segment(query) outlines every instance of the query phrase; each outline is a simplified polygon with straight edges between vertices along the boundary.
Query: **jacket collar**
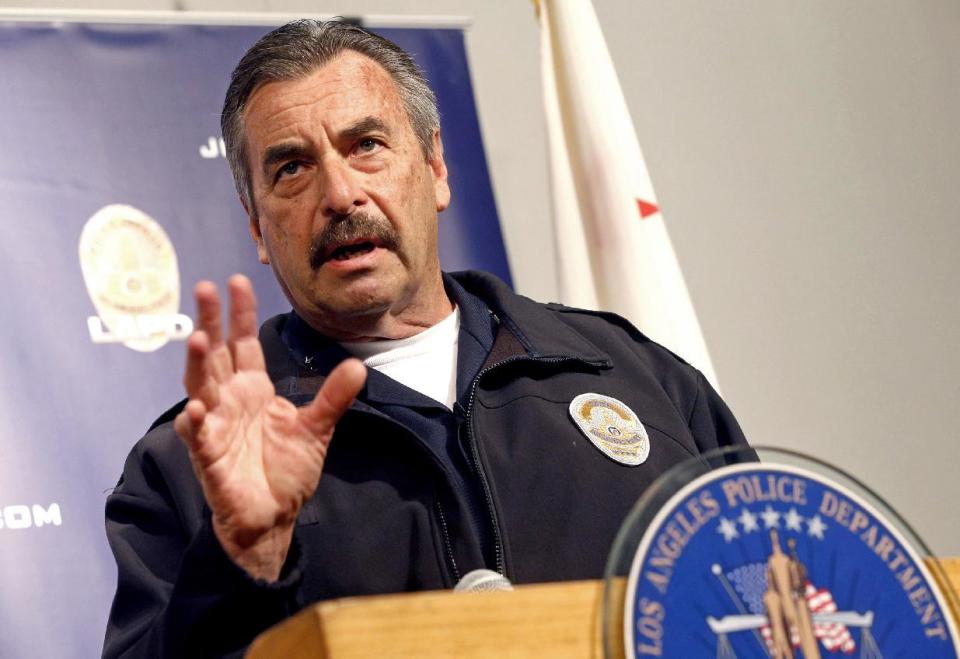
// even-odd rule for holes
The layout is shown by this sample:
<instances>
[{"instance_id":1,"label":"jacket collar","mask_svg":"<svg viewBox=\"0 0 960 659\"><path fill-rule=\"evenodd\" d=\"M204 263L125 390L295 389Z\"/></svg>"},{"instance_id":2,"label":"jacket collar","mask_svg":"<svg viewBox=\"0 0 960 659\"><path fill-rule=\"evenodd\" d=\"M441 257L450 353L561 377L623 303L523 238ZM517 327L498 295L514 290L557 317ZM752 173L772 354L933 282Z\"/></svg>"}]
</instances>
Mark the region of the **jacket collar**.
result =
<instances>
[{"instance_id":1,"label":"jacket collar","mask_svg":"<svg viewBox=\"0 0 960 659\"><path fill-rule=\"evenodd\" d=\"M561 359L575 359L599 367L609 367L610 359L606 353L559 318L559 311L513 292L504 282L490 274L478 271L444 273L445 280L452 280L484 301L518 343L516 352L523 351L529 358L546 360ZM336 343L313 330L301 319L291 312L267 319L259 334L269 372L279 394L289 397L314 394L330 368L349 354ZM318 358L324 363L315 363Z\"/></svg>"},{"instance_id":2,"label":"jacket collar","mask_svg":"<svg viewBox=\"0 0 960 659\"><path fill-rule=\"evenodd\" d=\"M558 312L550 307L515 293L502 281L489 273L477 271L462 271L443 275L456 281L466 289L486 302L506 328L514 335L529 357L539 359L576 359L597 366L610 366L610 356L559 318Z\"/></svg>"}]
</instances>

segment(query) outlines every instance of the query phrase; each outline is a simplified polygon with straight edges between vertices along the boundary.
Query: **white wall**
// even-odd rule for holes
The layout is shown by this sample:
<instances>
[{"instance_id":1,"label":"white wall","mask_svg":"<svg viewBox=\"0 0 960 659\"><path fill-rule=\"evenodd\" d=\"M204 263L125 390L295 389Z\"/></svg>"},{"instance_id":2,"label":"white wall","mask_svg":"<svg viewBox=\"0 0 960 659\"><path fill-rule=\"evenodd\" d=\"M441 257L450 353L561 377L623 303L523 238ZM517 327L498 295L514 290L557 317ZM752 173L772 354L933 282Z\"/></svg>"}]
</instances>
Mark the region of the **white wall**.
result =
<instances>
[{"instance_id":1,"label":"white wall","mask_svg":"<svg viewBox=\"0 0 960 659\"><path fill-rule=\"evenodd\" d=\"M759 0L726 2L593 0L626 93L665 216L703 326L726 398L754 443L789 446L835 462L866 481L897 507L939 554L960 555L960 479L958 475L960 408L957 284L960 280L960 224L955 200L960 172L960 5L951 0L906 3L893 0L770 2ZM540 107L538 33L531 3L520 0L322 0L73 2L0 2L0 7L39 7L366 14L438 14L471 16L468 45L488 157L517 288L532 297L551 299L556 294L555 265L551 259L544 131Z\"/></svg>"}]
</instances>

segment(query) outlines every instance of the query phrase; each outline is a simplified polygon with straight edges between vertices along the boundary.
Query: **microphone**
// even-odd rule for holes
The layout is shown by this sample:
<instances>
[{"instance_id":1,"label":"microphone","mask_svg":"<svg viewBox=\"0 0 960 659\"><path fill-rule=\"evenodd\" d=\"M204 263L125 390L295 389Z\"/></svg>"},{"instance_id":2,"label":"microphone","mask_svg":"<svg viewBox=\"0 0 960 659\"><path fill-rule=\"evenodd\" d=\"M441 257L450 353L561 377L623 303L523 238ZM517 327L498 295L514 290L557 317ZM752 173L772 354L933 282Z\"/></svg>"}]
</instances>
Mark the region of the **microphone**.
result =
<instances>
[{"instance_id":1,"label":"microphone","mask_svg":"<svg viewBox=\"0 0 960 659\"><path fill-rule=\"evenodd\" d=\"M510 581L505 577L497 572L487 569L476 569L463 576L454 588L454 592L460 592L464 593L473 592L508 591L512 591L513 587Z\"/></svg>"}]
</instances>

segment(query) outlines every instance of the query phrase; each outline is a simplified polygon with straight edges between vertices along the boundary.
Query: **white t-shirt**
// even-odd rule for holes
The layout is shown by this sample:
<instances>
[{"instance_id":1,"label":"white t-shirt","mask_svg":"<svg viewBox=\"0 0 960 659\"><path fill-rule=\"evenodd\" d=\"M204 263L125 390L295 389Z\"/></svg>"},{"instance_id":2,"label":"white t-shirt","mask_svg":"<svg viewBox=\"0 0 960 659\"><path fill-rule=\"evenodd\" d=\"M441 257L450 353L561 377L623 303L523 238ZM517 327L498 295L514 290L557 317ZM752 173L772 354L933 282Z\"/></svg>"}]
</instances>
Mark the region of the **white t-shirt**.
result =
<instances>
[{"instance_id":1,"label":"white t-shirt","mask_svg":"<svg viewBox=\"0 0 960 659\"><path fill-rule=\"evenodd\" d=\"M460 324L460 310L456 306L453 312L439 323L413 336L403 339L366 342L340 342L344 349L360 359L368 366L421 393L451 409L456 399L456 380L458 343Z\"/></svg>"}]
</instances>

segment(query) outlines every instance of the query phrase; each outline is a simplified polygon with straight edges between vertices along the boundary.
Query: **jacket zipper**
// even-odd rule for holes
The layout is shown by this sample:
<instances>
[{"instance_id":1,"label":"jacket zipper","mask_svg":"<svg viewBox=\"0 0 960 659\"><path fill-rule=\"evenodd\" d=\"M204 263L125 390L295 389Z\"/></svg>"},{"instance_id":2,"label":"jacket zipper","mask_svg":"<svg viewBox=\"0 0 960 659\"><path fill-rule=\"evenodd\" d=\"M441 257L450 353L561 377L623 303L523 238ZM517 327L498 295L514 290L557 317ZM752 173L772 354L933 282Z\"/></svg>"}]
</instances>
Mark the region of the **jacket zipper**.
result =
<instances>
[{"instance_id":1,"label":"jacket zipper","mask_svg":"<svg viewBox=\"0 0 960 659\"><path fill-rule=\"evenodd\" d=\"M436 507L440 524L448 560L449 560L454 575L455 583L460 581L461 577L455 559L447 525L442 507L438 498L436 502Z\"/></svg>"},{"instance_id":2,"label":"jacket zipper","mask_svg":"<svg viewBox=\"0 0 960 659\"><path fill-rule=\"evenodd\" d=\"M569 357L537 358L526 355L517 355L483 368L475 377L472 383L464 420L467 430L467 438L476 471L479 476L494 535L495 564L497 572L507 578L501 530L492 497L492 491L480 459L479 450L472 431L472 412L478 386L482 377L493 370L505 365L521 361L528 361L542 363L558 363L568 361L578 361L588 364L592 363L579 358ZM455 559L446 519L438 499L436 505L446 554L456 582L461 578ZM439 463L430 451L422 451L444 472L445 468ZM397 423L384 415L374 412L375 415L380 416L392 423ZM357 413L370 414L371 412L356 410ZM308 360L306 365L313 370ZM413 444L419 447L419 442Z\"/></svg>"},{"instance_id":3,"label":"jacket zipper","mask_svg":"<svg viewBox=\"0 0 960 659\"><path fill-rule=\"evenodd\" d=\"M567 361L585 361L581 359L570 357L536 358L525 355L518 355L496 363L482 369L473 380L465 416L465 423L467 430L467 437L477 474L481 483L485 501L493 529L496 571L507 578L501 531L499 521L493 501L491 488L480 459L478 446L473 434L472 423L472 412L478 386L481 378L491 371L504 365L521 361L529 361L541 363L557 363Z\"/></svg>"},{"instance_id":4,"label":"jacket zipper","mask_svg":"<svg viewBox=\"0 0 960 659\"><path fill-rule=\"evenodd\" d=\"M436 456L430 451L423 448L417 438L405 427L383 414L375 410L352 409L354 414L360 414L374 416L396 426L405 433L413 437L412 444L431 462L444 474L448 482L452 483L453 479L447 474L445 466L437 460ZM438 497L435 503L440 524L441 533L447 560L457 583L461 577L454 556L447 523Z\"/></svg>"}]
</instances>

